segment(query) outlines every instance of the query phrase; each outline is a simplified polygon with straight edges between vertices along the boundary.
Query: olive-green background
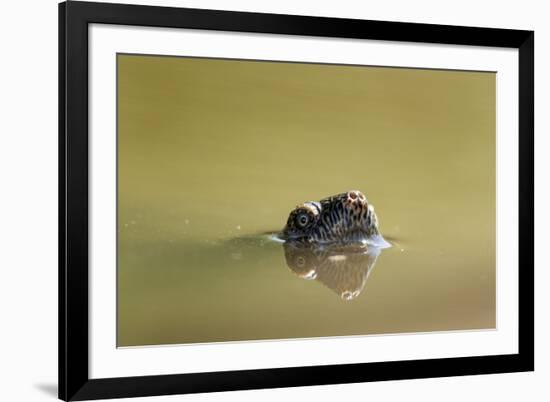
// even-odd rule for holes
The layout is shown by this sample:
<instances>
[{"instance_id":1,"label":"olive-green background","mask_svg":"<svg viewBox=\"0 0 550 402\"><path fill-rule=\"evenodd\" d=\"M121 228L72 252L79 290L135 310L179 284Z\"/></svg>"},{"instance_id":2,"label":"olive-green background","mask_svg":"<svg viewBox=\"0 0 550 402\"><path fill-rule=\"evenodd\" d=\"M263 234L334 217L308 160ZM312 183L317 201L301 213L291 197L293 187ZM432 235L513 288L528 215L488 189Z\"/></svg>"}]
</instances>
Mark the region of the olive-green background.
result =
<instances>
[{"instance_id":1,"label":"olive-green background","mask_svg":"<svg viewBox=\"0 0 550 402\"><path fill-rule=\"evenodd\" d=\"M307 337L488 328L495 327L495 73L289 63L130 55L118 55L118 346ZM381 254L363 292L355 299L347 302L317 281L300 279L287 268L280 243L238 242L283 227L288 213L296 204L352 189L362 190L377 210L383 234L394 240L394 246Z\"/></svg>"}]
</instances>

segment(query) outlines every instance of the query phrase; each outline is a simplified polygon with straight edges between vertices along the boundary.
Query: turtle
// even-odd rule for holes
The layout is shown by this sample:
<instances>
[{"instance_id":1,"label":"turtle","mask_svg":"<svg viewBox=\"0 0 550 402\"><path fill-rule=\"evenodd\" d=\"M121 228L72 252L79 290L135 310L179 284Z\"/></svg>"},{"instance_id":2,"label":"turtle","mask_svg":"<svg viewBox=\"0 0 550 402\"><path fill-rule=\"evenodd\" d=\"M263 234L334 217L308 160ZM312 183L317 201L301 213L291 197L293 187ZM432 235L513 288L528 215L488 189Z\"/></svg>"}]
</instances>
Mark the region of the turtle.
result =
<instances>
[{"instance_id":1,"label":"turtle","mask_svg":"<svg viewBox=\"0 0 550 402\"><path fill-rule=\"evenodd\" d=\"M383 249L391 246L380 233L378 219L373 207L361 191L352 190L315 201L309 201L298 205L290 212L285 227L280 231L263 232L261 237L253 234L241 236L227 240L224 245L231 250L231 258L238 260L246 258L249 251L253 252L260 248L277 250L276 243L282 243L286 266L300 278L318 281L333 291L343 300L354 300L364 289L367 279Z\"/></svg>"},{"instance_id":2,"label":"turtle","mask_svg":"<svg viewBox=\"0 0 550 402\"><path fill-rule=\"evenodd\" d=\"M357 190L352 190L324 198L319 201L308 201L298 205L290 212L285 226L278 236L282 241L305 243L318 246L369 246L381 249L391 246L380 233L378 219L373 206L362 192Z\"/></svg>"}]
</instances>

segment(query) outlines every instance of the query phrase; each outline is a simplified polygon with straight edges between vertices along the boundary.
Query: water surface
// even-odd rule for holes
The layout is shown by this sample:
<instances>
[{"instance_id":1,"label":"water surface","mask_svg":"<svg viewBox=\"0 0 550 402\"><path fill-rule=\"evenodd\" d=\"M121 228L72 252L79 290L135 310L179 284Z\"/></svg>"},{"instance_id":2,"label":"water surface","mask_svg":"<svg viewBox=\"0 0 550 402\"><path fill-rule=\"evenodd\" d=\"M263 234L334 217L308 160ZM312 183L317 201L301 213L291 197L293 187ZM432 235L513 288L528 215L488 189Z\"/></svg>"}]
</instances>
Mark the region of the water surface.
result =
<instances>
[{"instance_id":1,"label":"water surface","mask_svg":"<svg viewBox=\"0 0 550 402\"><path fill-rule=\"evenodd\" d=\"M126 55L118 55L118 346L124 346L478 329L495 327L495 79L494 73L404 69ZM307 250L293 252L264 234L282 228L291 209L297 204L353 189L362 190L376 209L382 233L395 245L377 254L319 255Z\"/></svg>"}]
</instances>

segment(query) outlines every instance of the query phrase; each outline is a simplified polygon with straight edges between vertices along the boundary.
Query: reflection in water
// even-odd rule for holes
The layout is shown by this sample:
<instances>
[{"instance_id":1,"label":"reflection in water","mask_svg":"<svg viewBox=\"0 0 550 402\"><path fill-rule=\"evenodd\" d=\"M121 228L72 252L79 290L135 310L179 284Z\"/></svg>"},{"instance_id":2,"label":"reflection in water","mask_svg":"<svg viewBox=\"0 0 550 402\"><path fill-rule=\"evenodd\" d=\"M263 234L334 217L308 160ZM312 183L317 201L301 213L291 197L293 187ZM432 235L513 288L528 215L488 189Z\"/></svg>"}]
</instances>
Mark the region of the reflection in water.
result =
<instances>
[{"instance_id":1,"label":"reflection in water","mask_svg":"<svg viewBox=\"0 0 550 402\"><path fill-rule=\"evenodd\" d=\"M300 278L319 281L339 295L344 300L353 300L363 291L370 273L382 249L369 247L346 248L338 247L323 247L295 242L285 242L283 246L287 265Z\"/></svg>"}]
</instances>

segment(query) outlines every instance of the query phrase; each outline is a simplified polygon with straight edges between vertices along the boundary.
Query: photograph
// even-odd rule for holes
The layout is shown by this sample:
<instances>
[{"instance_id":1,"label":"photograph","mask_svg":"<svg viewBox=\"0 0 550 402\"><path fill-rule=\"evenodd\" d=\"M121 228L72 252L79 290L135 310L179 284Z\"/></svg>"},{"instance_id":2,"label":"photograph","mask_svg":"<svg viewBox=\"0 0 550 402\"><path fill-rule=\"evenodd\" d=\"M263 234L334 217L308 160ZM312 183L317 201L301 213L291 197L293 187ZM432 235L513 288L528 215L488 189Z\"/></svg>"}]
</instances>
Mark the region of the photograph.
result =
<instances>
[{"instance_id":1,"label":"photograph","mask_svg":"<svg viewBox=\"0 0 550 402\"><path fill-rule=\"evenodd\" d=\"M272 402L303 401L539 402L549 400L550 356L550 291L550 253L546 253L549 221L550 105L550 26L543 2L459 2L453 6L432 0L372 2L173 0L29 0L3 3L3 62L1 138L2 195L2 336L0 401Z\"/></svg>"},{"instance_id":2,"label":"photograph","mask_svg":"<svg viewBox=\"0 0 550 402\"><path fill-rule=\"evenodd\" d=\"M497 74L493 71L481 71L180 56L120 53L116 54L116 202L117 230L116 249L116 344L118 348L217 343L369 336L497 329L496 299L497 129Z\"/></svg>"}]
</instances>

